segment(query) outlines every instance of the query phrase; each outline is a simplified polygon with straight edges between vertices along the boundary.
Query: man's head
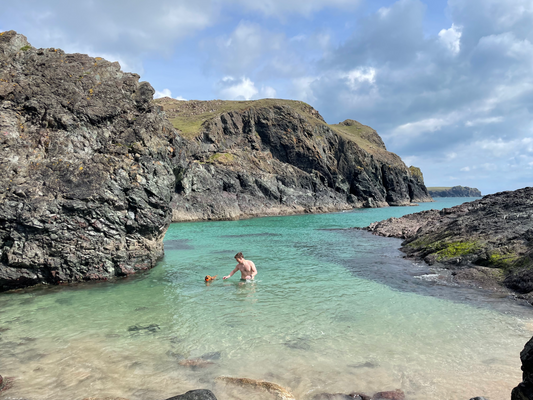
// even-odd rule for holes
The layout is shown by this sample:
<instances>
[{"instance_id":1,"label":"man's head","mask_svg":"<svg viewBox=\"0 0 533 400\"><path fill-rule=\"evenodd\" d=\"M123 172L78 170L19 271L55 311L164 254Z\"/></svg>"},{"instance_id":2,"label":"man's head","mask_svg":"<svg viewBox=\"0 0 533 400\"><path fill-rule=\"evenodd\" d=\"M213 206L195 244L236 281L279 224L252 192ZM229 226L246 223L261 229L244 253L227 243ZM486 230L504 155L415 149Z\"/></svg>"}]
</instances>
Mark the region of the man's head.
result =
<instances>
[{"instance_id":1,"label":"man's head","mask_svg":"<svg viewBox=\"0 0 533 400\"><path fill-rule=\"evenodd\" d=\"M242 252L240 252L235 255L235 258L240 264L244 259Z\"/></svg>"}]
</instances>

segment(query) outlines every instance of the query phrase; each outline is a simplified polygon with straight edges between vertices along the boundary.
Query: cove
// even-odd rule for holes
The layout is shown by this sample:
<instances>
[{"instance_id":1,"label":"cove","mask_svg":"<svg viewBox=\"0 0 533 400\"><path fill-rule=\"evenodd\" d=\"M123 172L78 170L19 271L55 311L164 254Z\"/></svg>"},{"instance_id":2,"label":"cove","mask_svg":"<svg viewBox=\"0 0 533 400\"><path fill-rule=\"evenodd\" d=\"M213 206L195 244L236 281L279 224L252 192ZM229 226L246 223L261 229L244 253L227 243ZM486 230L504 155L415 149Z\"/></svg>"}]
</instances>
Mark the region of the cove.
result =
<instances>
[{"instance_id":1,"label":"cove","mask_svg":"<svg viewBox=\"0 0 533 400\"><path fill-rule=\"evenodd\" d=\"M0 295L0 370L4 376L15 377L13 388L0 396L32 399L77 399L112 396L136 399L163 399L196 388L211 388L219 399L262 398L260 393L239 393L215 383L214 378L221 375L269 380L290 388L299 400L321 393L374 392L401 388L409 399L467 399L478 395L496 399L509 399L511 390L521 379L519 353L533 333L532 308L481 290L442 285L427 278L432 274L427 266L403 259L398 249L401 240L377 237L347 228L426 209L449 207L470 199L445 198L418 206L357 210L341 213L262 218L234 221L172 224L165 239L165 258L149 273L115 282L29 289ZM254 283L240 283L237 276L226 282L219 279L230 272L235 264L233 257L239 251L256 263L259 273ZM220 276L208 286L202 281L206 274Z\"/></svg>"}]
</instances>

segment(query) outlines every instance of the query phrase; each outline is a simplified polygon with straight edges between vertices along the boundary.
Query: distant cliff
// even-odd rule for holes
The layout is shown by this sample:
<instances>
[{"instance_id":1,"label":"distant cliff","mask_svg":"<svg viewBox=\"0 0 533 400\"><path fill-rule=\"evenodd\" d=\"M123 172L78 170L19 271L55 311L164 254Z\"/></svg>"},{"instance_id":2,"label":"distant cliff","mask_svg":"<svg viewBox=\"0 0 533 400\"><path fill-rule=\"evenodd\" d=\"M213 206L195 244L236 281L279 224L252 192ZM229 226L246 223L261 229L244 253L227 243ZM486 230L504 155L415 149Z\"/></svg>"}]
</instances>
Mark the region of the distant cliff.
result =
<instances>
[{"instance_id":1,"label":"distant cliff","mask_svg":"<svg viewBox=\"0 0 533 400\"><path fill-rule=\"evenodd\" d=\"M175 130L152 101L154 91L148 83L139 81L139 75L121 72L119 64L81 54L67 54L58 49L36 49L31 46L23 35L11 31L0 34L0 290L37 284L106 279L152 268L163 254L162 240L171 220L171 210L169 206L175 185L173 166Z\"/></svg>"},{"instance_id":2,"label":"distant cliff","mask_svg":"<svg viewBox=\"0 0 533 400\"><path fill-rule=\"evenodd\" d=\"M433 197L482 197L481 192L477 188L473 188L460 186L456 186L452 187L427 187L429 194Z\"/></svg>"},{"instance_id":3,"label":"distant cliff","mask_svg":"<svg viewBox=\"0 0 533 400\"><path fill-rule=\"evenodd\" d=\"M520 190L498 193L486 196L481 199L439 211L431 210L374 223L365 229L379 235L404 238L401 250L411 257L420 258L431 264L438 263L453 271L458 278L470 276L474 280L494 280L517 292L524 298L533 304L533 188L528 187Z\"/></svg>"},{"instance_id":4,"label":"distant cliff","mask_svg":"<svg viewBox=\"0 0 533 400\"><path fill-rule=\"evenodd\" d=\"M180 144L176 190L172 204L174 221L230 219L254 216L345 210L357 207L376 207L409 205L415 202L433 201L424 185L421 171L415 167L408 169L398 156L387 151L380 137L374 130L350 119L335 125L328 125L316 110L303 102L269 99L254 101L181 101L165 98L155 101L166 113L183 138Z\"/></svg>"}]
</instances>

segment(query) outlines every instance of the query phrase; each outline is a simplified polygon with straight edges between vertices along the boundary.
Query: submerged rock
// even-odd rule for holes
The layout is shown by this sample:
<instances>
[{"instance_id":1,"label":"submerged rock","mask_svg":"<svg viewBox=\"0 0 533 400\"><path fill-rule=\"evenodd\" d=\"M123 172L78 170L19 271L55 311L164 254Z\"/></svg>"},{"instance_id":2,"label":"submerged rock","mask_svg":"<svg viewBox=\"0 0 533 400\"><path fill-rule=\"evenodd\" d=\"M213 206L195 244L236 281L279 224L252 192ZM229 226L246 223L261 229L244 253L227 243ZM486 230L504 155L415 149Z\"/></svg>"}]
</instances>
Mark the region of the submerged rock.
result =
<instances>
[{"instance_id":1,"label":"submerged rock","mask_svg":"<svg viewBox=\"0 0 533 400\"><path fill-rule=\"evenodd\" d=\"M277 400L295 400L294 395L287 389L277 384L270 382L262 380L258 380L247 378L238 378L225 376L221 376L216 378L216 382L217 381L233 385L244 388L258 389L269 393L275 395Z\"/></svg>"},{"instance_id":2,"label":"submerged rock","mask_svg":"<svg viewBox=\"0 0 533 400\"><path fill-rule=\"evenodd\" d=\"M399 389L397 389L393 391L387 391L379 392L373 395L372 400L405 400L405 395L403 391Z\"/></svg>"},{"instance_id":3,"label":"submerged rock","mask_svg":"<svg viewBox=\"0 0 533 400\"><path fill-rule=\"evenodd\" d=\"M533 291L533 188L529 187L513 191L503 192L485 196L481 199L442 210L430 210L374 223L365 229L377 235L399 237L404 239L401 250L411 257L422 259L429 264L439 263L452 270L456 279L466 281L480 282L490 286L491 282L502 283L508 288L524 295L528 301L533 303L533 295L526 295Z\"/></svg>"},{"instance_id":4,"label":"submerged rock","mask_svg":"<svg viewBox=\"0 0 533 400\"><path fill-rule=\"evenodd\" d=\"M106 279L130 274L151 268L164 253L162 240L171 220L170 202L175 184L172 160L175 154L175 130L152 100L154 89L146 82L139 82L139 75L121 72L119 64L81 54L67 54L58 49L34 49L21 34L11 31L0 33L0 222L0 291L40 283L56 283Z\"/></svg>"},{"instance_id":5,"label":"submerged rock","mask_svg":"<svg viewBox=\"0 0 533 400\"><path fill-rule=\"evenodd\" d=\"M217 400L215 396L210 390L206 389L195 389L197 390L192 390L187 392L184 394L172 397L167 399L168 400Z\"/></svg>"},{"instance_id":6,"label":"submerged rock","mask_svg":"<svg viewBox=\"0 0 533 400\"><path fill-rule=\"evenodd\" d=\"M408 168L397 155L387 151L379 135L371 128L350 119L335 125L328 125L316 110L303 102L274 99L242 102L220 101L179 101L163 97L154 101L162 106L175 127L182 130L184 155L179 160L179 170L176 193L172 202L174 221L232 219L252 216L347 210L356 207L382 207L392 205L408 205L413 202L432 201L423 183L422 173L416 168Z\"/></svg>"}]
</instances>

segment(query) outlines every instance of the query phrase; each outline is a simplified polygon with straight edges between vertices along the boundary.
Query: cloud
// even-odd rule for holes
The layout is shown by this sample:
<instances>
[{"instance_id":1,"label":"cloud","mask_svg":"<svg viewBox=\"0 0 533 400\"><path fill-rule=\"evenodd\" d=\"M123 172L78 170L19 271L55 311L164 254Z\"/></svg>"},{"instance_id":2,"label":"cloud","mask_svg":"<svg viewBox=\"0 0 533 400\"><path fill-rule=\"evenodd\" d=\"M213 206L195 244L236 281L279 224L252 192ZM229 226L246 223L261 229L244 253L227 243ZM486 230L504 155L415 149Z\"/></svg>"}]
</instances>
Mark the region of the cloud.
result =
<instances>
[{"instance_id":1,"label":"cloud","mask_svg":"<svg viewBox=\"0 0 533 400\"><path fill-rule=\"evenodd\" d=\"M245 77L238 79L228 76L222 79L217 85L218 92L222 99L227 100L249 100L257 94L259 93L253 82L249 79Z\"/></svg>"},{"instance_id":2,"label":"cloud","mask_svg":"<svg viewBox=\"0 0 533 400\"><path fill-rule=\"evenodd\" d=\"M162 98L164 97L168 97L172 98L172 94L170 89L166 88L161 91L155 90L154 99ZM186 101L186 99L181 96L178 96L174 98L177 100L182 100Z\"/></svg>"},{"instance_id":3,"label":"cloud","mask_svg":"<svg viewBox=\"0 0 533 400\"><path fill-rule=\"evenodd\" d=\"M309 17L311 14L326 8L353 10L358 7L361 0L282 0L263 0L259 1L239 0L230 0L229 2L240 6L250 11L258 12L267 16L272 16L286 20L287 14L302 14Z\"/></svg>"},{"instance_id":4,"label":"cloud","mask_svg":"<svg viewBox=\"0 0 533 400\"><path fill-rule=\"evenodd\" d=\"M198 0L191 2L184 0L162 0L155 2L134 2L122 0L107 1L103 0L81 0L77 1L63 0L24 0L3 5L1 20L28 37L31 44L37 47L59 47L69 52L83 52L101 55L106 54L116 54L127 64L140 64L143 55L152 53L171 54L176 43L213 24L219 13L218 3L213 0Z\"/></svg>"},{"instance_id":5,"label":"cloud","mask_svg":"<svg viewBox=\"0 0 533 400\"><path fill-rule=\"evenodd\" d=\"M461 45L460 46L461 30L454 25L456 24L452 24L451 28L447 29L443 29L439 32L438 36L440 40L444 45L453 55L457 55L459 53Z\"/></svg>"}]
</instances>

